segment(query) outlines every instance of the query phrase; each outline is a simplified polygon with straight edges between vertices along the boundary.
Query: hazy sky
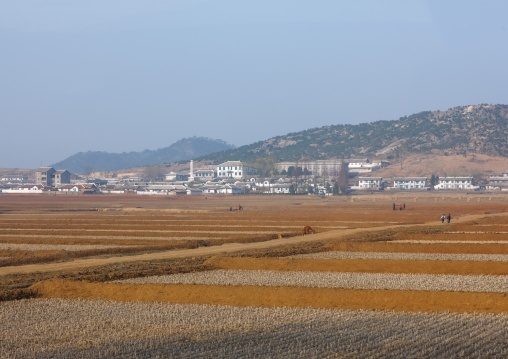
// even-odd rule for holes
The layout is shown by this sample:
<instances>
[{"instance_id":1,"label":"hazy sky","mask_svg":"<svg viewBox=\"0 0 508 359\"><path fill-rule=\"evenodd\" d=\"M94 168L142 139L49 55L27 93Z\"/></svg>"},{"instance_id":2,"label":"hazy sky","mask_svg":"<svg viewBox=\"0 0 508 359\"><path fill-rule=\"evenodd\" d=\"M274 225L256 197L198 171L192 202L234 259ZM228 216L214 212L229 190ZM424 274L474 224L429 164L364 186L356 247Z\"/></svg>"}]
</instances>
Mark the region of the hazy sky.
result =
<instances>
[{"instance_id":1,"label":"hazy sky","mask_svg":"<svg viewBox=\"0 0 508 359\"><path fill-rule=\"evenodd\" d=\"M443 110L455 106L486 103L508 103L508 1L389 1L314 1L162 0L158 1L110 0L71 1L67 0L0 0L0 167L33 168L58 162L80 151L130 152L165 147L184 137L201 136L224 140L238 146L301 130L326 125L391 120L425 110Z\"/></svg>"}]
</instances>

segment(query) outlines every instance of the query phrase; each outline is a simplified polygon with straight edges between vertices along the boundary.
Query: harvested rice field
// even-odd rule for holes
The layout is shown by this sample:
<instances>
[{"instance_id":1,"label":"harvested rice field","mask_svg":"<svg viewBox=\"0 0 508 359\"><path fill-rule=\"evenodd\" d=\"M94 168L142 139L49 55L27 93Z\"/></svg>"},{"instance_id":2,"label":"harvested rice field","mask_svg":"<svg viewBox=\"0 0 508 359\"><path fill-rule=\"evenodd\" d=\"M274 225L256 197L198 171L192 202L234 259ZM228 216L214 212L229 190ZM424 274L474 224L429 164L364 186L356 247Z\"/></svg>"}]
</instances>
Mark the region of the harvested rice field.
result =
<instances>
[{"instance_id":1,"label":"harvested rice field","mask_svg":"<svg viewBox=\"0 0 508 359\"><path fill-rule=\"evenodd\" d=\"M508 356L506 315L492 315L441 313L434 314L381 311L274 308L171 304L93 300L35 299L1 303L0 320L4 323L0 354L5 358L13 357L30 358L92 357L151 358L332 358L340 357L371 358L449 358L466 357L499 358Z\"/></svg>"},{"instance_id":2,"label":"harvested rice field","mask_svg":"<svg viewBox=\"0 0 508 359\"><path fill-rule=\"evenodd\" d=\"M417 193L387 193L383 194L339 197L297 196L227 196L156 198L137 196L0 196L0 312L1 328L0 355L7 358L100 357L144 358L163 357L285 357L289 358L380 357L507 357L508 333L508 195ZM452 223L440 223L441 213L452 213ZM317 232L303 237L301 231L308 224ZM392 204L405 203L407 209L393 211Z\"/></svg>"}]
</instances>

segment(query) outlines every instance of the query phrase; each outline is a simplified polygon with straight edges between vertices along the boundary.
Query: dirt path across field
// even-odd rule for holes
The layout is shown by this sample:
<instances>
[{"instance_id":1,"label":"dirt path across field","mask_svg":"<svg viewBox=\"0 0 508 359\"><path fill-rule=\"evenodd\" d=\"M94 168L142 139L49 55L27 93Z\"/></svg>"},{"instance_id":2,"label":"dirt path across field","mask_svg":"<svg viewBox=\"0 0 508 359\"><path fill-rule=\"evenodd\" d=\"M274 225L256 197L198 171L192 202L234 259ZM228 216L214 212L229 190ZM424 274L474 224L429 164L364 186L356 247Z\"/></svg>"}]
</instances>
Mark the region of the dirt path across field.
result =
<instances>
[{"instance_id":1,"label":"dirt path across field","mask_svg":"<svg viewBox=\"0 0 508 359\"><path fill-rule=\"evenodd\" d=\"M410 228L432 225L440 225L439 221L428 222L428 223L414 225L403 224L378 227L347 229L342 229L308 235L277 239L262 242L248 243L230 243L219 246L205 247L201 247L193 249L175 250L163 252L104 258L78 259L72 261L57 263L38 264L18 266L11 266L0 268L0 275L36 273L37 272L51 272L65 270L72 270L97 266L103 266L118 263L192 257L214 255L251 250L267 249L287 245L292 245L307 242L324 241L340 239L351 235L405 227ZM468 215L454 219L454 223L460 223L482 218L504 215L508 215L508 213L497 213L493 214Z\"/></svg>"}]
</instances>

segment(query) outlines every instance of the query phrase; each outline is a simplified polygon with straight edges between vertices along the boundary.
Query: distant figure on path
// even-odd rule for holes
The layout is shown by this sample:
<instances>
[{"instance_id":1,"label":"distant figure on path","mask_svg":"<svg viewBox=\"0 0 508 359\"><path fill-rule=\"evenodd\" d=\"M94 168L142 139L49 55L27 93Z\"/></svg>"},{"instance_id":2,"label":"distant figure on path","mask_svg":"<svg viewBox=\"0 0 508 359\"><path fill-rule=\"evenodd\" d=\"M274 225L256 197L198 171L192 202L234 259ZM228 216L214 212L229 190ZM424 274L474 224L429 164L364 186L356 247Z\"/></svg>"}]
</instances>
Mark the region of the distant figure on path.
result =
<instances>
[{"instance_id":1,"label":"distant figure on path","mask_svg":"<svg viewBox=\"0 0 508 359\"><path fill-rule=\"evenodd\" d=\"M393 208L394 212L396 209L396 205L397 204L393 203Z\"/></svg>"},{"instance_id":2,"label":"distant figure on path","mask_svg":"<svg viewBox=\"0 0 508 359\"><path fill-rule=\"evenodd\" d=\"M239 204L239 211L243 210L243 206L242 208L241 204Z\"/></svg>"},{"instance_id":3,"label":"distant figure on path","mask_svg":"<svg viewBox=\"0 0 508 359\"><path fill-rule=\"evenodd\" d=\"M448 214L447 218L447 222L450 223L451 219L451 214Z\"/></svg>"},{"instance_id":4,"label":"distant figure on path","mask_svg":"<svg viewBox=\"0 0 508 359\"><path fill-rule=\"evenodd\" d=\"M442 214L441 218L443 224L445 219L446 218L444 212L443 215Z\"/></svg>"},{"instance_id":5,"label":"distant figure on path","mask_svg":"<svg viewBox=\"0 0 508 359\"><path fill-rule=\"evenodd\" d=\"M402 208L402 204L399 205L399 210L400 210L404 209Z\"/></svg>"},{"instance_id":6,"label":"distant figure on path","mask_svg":"<svg viewBox=\"0 0 508 359\"><path fill-rule=\"evenodd\" d=\"M403 209L405 209L406 205L405 207L405 202L403 205Z\"/></svg>"}]
</instances>

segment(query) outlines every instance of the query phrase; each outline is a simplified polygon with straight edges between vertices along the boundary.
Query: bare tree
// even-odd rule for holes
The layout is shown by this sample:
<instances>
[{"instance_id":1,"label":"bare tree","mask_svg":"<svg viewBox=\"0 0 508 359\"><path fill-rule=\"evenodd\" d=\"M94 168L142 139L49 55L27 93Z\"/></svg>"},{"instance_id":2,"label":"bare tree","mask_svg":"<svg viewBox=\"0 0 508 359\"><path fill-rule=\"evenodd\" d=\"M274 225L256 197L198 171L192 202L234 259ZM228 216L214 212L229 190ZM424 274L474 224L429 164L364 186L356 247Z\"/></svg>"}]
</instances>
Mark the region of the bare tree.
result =
<instances>
[{"instance_id":1,"label":"bare tree","mask_svg":"<svg viewBox=\"0 0 508 359\"><path fill-rule=\"evenodd\" d=\"M156 165L152 166L148 166L144 168L144 179L151 182L161 180L164 178L165 167Z\"/></svg>"},{"instance_id":2,"label":"bare tree","mask_svg":"<svg viewBox=\"0 0 508 359\"><path fill-rule=\"evenodd\" d=\"M92 167L88 165L88 166L85 167L84 174L87 180L87 183L88 181L93 169L92 168Z\"/></svg>"},{"instance_id":3,"label":"bare tree","mask_svg":"<svg viewBox=\"0 0 508 359\"><path fill-rule=\"evenodd\" d=\"M348 181L348 164L343 160L342 160L339 172L337 183L341 194L346 194L346 192L349 186Z\"/></svg>"}]
</instances>

